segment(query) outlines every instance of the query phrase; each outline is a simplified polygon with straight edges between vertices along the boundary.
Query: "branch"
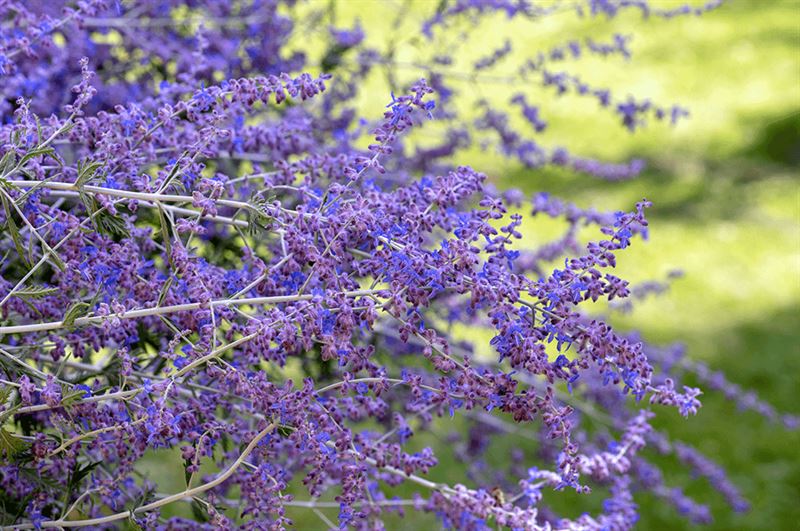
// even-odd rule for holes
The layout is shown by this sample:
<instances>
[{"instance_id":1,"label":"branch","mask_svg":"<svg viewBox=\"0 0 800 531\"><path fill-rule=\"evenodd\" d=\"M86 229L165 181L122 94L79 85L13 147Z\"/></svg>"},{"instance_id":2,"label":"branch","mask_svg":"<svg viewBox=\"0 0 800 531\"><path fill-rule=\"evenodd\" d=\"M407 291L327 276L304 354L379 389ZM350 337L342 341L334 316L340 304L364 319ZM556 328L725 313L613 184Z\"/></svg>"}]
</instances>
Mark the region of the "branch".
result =
<instances>
[{"instance_id":1,"label":"branch","mask_svg":"<svg viewBox=\"0 0 800 531\"><path fill-rule=\"evenodd\" d=\"M133 310L101 316L89 316L75 319L71 326L77 327L102 323L111 319L131 319L143 317L163 315L185 311L191 311L201 309L209 309L234 305L265 305L312 300L314 295L295 295L289 295L262 297L255 297L239 299L222 299L203 302L197 302ZM19 333L37 332L61 329L66 326L63 320L57 321L22 325L4 326L0 327L0 335ZM343 296L350 297L373 296L385 290L379 289L344 291Z\"/></svg>"},{"instance_id":2,"label":"branch","mask_svg":"<svg viewBox=\"0 0 800 531\"><path fill-rule=\"evenodd\" d=\"M135 514L147 512L180 500L200 494L221 484L234 474L260 441L275 429L276 425L271 423L255 436L241 454L228 469L209 482L191 489L187 489L183 491L128 511L120 512L105 517L83 520L67 520L63 519L41 522L38 527L46 528L95 526L130 518ZM38 528L32 522L18 525L4 527L1 529L31 529Z\"/></svg>"}]
</instances>

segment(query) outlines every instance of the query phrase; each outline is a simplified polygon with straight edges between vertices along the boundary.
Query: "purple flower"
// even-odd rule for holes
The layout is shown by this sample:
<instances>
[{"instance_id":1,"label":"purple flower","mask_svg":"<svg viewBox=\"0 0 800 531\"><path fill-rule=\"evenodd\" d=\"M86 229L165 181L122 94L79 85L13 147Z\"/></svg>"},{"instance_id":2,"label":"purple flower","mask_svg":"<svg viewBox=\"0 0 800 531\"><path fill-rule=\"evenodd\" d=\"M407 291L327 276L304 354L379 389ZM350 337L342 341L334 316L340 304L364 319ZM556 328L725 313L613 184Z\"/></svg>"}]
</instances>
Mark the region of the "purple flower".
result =
<instances>
[{"instance_id":1,"label":"purple flower","mask_svg":"<svg viewBox=\"0 0 800 531\"><path fill-rule=\"evenodd\" d=\"M0 6L0 115L0 257L0 381L0 481L4 503L17 509L6 524L25 527L60 527L59 514L75 525L121 525L134 514L141 528L290 528L293 511L315 509L329 527L337 506L339 529L381 529L383 513L429 512L454 529L628 529L639 520L634 494L645 489L697 522L711 518L706 508L665 484L658 469L644 460L646 445L674 454L685 467L714 484L735 511L748 505L720 466L685 443L672 443L650 427L651 416L670 406L686 417L698 413L700 389L684 385L683 370L692 372L700 384L774 421L794 421L678 349L657 347L599 317L594 302L620 304L660 290L656 285L632 285L612 270L627 250L648 237L647 200L616 213L590 209L550 195L495 189L496 175L460 164L466 152L482 150L493 162L582 173L610 181L633 179L645 169L643 160L595 160L534 133L556 134L557 106L541 92L583 98L633 132L688 115L681 106L620 95L620 86L598 87L579 74L585 57L611 61L632 57L630 36L577 39L570 35L546 50L526 50L501 24L509 17L526 29L556 10L527 0L454 0L431 8L420 35L404 34L410 16L385 35L371 26L339 27L331 10L302 9L291 2L112 2L89 0L67 5L37 1ZM182 496L139 476L142 460L179 447L188 487L201 502L190 517L174 516L168 506ZM562 519L541 501L553 489L587 493L596 485L609 494L595 512ZM581 14L611 18L631 9L659 19L709 11L717 5L663 9L646 3L593 0ZM461 41L492 36L476 32L484 19L498 25L495 34L508 36L477 57L461 57ZM551 242L529 238L542 214L565 227ZM376 97L376 75L394 88L381 115L365 104ZM487 82L520 87L510 101L500 101ZM323 28L319 47L306 37L313 27ZM425 71L429 80L407 81L410 70ZM230 499L240 507L236 515L221 511ZM490 455L498 447L509 448L509 456ZM206 474L203 463L214 461L217 471ZM442 470L438 456L443 451L450 470Z\"/></svg>"}]
</instances>

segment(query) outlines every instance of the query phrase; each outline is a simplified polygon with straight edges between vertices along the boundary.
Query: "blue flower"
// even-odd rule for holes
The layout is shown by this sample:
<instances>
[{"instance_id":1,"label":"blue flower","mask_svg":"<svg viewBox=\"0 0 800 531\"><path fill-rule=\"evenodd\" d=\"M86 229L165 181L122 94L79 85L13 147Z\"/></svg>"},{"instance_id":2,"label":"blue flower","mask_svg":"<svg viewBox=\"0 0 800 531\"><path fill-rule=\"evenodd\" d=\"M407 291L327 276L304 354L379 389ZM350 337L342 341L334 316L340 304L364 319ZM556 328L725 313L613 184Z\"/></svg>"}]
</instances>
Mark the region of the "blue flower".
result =
<instances>
[{"instance_id":1,"label":"blue flower","mask_svg":"<svg viewBox=\"0 0 800 531\"><path fill-rule=\"evenodd\" d=\"M85 391L81 398L87 398L93 395L92 394L91 388L84 384L77 384L73 387L77 390L80 390Z\"/></svg>"}]
</instances>

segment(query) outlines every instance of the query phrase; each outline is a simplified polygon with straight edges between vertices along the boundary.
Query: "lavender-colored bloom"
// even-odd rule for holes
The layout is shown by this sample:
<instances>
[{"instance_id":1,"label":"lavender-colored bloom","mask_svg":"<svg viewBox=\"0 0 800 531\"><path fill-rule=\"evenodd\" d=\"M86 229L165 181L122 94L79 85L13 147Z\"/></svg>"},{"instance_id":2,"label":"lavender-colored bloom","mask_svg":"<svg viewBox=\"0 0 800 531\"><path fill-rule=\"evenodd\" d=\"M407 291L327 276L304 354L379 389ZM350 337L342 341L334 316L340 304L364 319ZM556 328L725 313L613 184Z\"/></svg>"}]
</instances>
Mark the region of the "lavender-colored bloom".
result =
<instances>
[{"instance_id":1,"label":"lavender-colored bloom","mask_svg":"<svg viewBox=\"0 0 800 531\"><path fill-rule=\"evenodd\" d=\"M340 28L329 13L312 12L302 21L290 2L119 2L92 0L68 5L55 2L8 2L0 6L0 227L0 342L0 480L3 523L24 528L78 526L111 528L127 521L148 529L283 529L293 526L286 509L333 508L325 523L341 529L380 529L386 512L426 511L453 529L628 529L637 522L636 489L649 489L695 521L708 521L708 510L660 482L659 472L642 460L646 444L675 453L694 473L709 478L737 511L747 505L719 467L687 444L670 443L651 429L649 420L666 405L687 416L698 412L700 389L681 385L680 370L693 370L702 384L774 419L778 412L703 366L691 364L680 350L656 348L587 311L595 301L625 301L659 289L632 286L614 273L618 255L648 237L645 199L626 212L599 212L547 195L494 190L486 173L458 163L460 151L480 146L531 168L552 164L612 181L633 178L645 163L597 161L526 138L490 97L462 109L458 80L534 80L540 86L591 98L634 132L652 117L676 120L686 112L591 86L571 69L554 71L589 54L630 57L629 39L575 41L529 55L509 77L494 71L512 60L513 40L472 64L474 72L454 72L455 59L436 45L423 60L428 80L397 81L381 117L358 106L374 72L394 72L395 56L367 46L369 27ZM459 20L501 15L529 22L553 12L525 0L457 0L432 14L422 31L433 42ZM140 477L140 462L154 452L177 448L185 472L186 490L170 493ZM605 486L610 494L597 513L562 519L543 503L544 490L587 492ZM454 426L449 445L463 464L464 478L441 483L431 479L441 449L416 445L443 426ZM533 439L541 460L527 462L521 446L510 469L491 469L485 456L494 440L509 432ZM532 251L520 248L526 220L515 208L565 221L564 235ZM710 11L716 3L686 10L658 10L643 2L591 1L590 14L612 16L631 6L661 18ZM510 105L537 132L545 131L544 110L522 91ZM315 22L326 28L324 55L295 45L293 38ZM489 344L461 340L451 332L455 323L491 332ZM194 519L167 516L161 509L185 499L195 499ZM592 414L604 419L606 433L587 430L581 420ZM240 507L235 517L223 509L232 500ZM423 139L434 129L444 134L432 143ZM395 500L396 492L415 492L409 499ZM218 472L204 473L212 460Z\"/></svg>"}]
</instances>

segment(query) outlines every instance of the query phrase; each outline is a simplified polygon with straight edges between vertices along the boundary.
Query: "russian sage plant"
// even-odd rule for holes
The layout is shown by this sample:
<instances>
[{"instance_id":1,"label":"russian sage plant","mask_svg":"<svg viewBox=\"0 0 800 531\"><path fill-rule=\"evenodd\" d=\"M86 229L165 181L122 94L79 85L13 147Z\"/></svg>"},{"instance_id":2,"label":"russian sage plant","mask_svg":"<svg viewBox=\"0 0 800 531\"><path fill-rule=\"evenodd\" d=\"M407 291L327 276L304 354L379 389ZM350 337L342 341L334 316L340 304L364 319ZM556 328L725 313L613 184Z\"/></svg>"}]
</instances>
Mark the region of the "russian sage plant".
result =
<instances>
[{"instance_id":1,"label":"russian sage plant","mask_svg":"<svg viewBox=\"0 0 800 531\"><path fill-rule=\"evenodd\" d=\"M624 212L591 211L554 196L495 190L483 172L458 163L460 155L475 147L531 168L558 166L606 180L632 179L644 169L643 160L601 161L534 140L552 120L535 95L542 91L586 97L632 132L653 123L683 121L689 112L678 104L640 99L590 84L576 70L585 56L628 61L632 36L608 33L539 51L515 50L513 35L501 47L467 60L453 53L484 17L508 17L531 25L548 16L595 17L599 23L626 11L661 19L706 14L722 2L654 8L644 0L594 0L540 5L524 0L458 0L433 3L413 34L379 47L363 25L337 26L336 2L252 1L2 1L0 7L0 523L8 528L283 529L294 526L286 510L317 513L321 527L381 530L393 514L432 513L444 529L629 529L639 518L634 492L649 491L696 523L711 520L708 508L665 481L642 449L673 454L693 472L710 480L736 511L748 505L718 465L694 448L650 427L650 419L665 407L693 416L702 390L681 384L685 373L792 429L797 417L782 415L674 347L647 346L638 336L619 332L588 309L605 299L615 311L666 286L658 282L635 287L613 273L618 254L647 238L646 199ZM587 495L594 487L607 496L599 512L563 518L542 499L570 489ZM540 216L566 220L565 234L535 249L521 241L520 227ZM181 490L167 491L140 467L153 458L184 472ZM464 88L481 80L520 86L507 102ZM434 480L439 451L452 451L459 480ZM487 466L489 445L508 453L504 468ZM365 98L386 100L383 115L363 112ZM370 93L374 78L386 78L387 94ZM464 329L482 330L487 340L468 340Z\"/></svg>"}]
</instances>

